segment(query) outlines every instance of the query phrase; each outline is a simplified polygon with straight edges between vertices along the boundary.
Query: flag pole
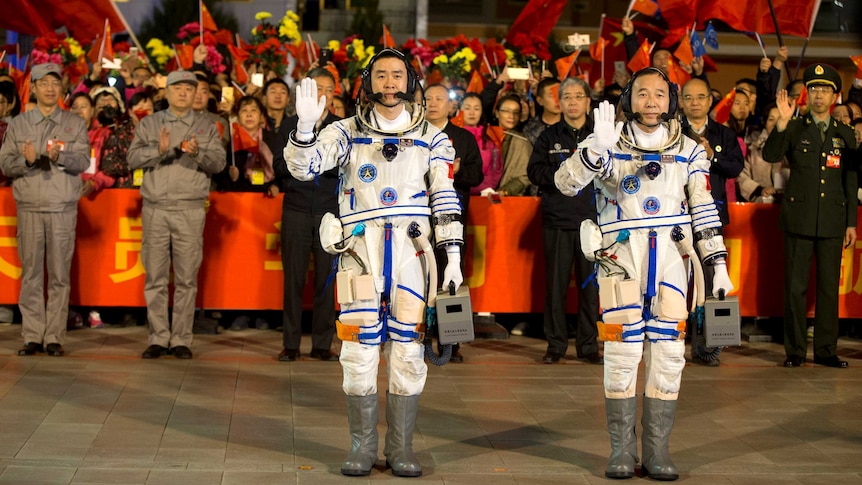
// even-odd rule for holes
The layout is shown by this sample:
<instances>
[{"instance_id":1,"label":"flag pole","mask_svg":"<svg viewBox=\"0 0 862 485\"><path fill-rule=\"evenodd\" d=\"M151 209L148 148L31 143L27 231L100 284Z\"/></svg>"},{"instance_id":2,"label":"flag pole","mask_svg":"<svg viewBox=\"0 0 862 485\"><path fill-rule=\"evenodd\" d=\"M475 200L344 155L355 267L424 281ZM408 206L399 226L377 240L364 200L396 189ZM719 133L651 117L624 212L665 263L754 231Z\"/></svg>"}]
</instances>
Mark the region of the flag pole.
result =
<instances>
[{"instance_id":1,"label":"flag pole","mask_svg":"<svg viewBox=\"0 0 862 485\"><path fill-rule=\"evenodd\" d=\"M783 40L778 23L777 18L772 0L767 0L770 12L778 42L780 46L785 46ZM789 77L790 75L790 71L789 66L785 62L785 69Z\"/></svg>"},{"instance_id":2,"label":"flag pole","mask_svg":"<svg viewBox=\"0 0 862 485\"><path fill-rule=\"evenodd\" d=\"M606 15L605 13L601 13L600 21L597 41L599 46L601 46L601 79L605 79L605 51L604 47L605 47L602 43L602 33L603 25Z\"/></svg>"},{"instance_id":3,"label":"flag pole","mask_svg":"<svg viewBox=\"0 0 862 485\"><path fill-rule=\"evenodd\" d=\"M235 147L231 146L231 166L235 166ZM231 141L231 144L233 144L232 128L233 122L228 121L229 132L229 136Z\"/></svg>"},{"instance_id":4,"label":"flag pole","mask_svg":"<svg viewBox=\"0 0 862 485\"><path fill-rule=\"evenodd\" d=\"M758 32L754 32L759 46L762 52L764 58L768 58L768 56L765 49L763 40Z\"/></svg>"},{"instance_id":5,"label":"flag pole","mask_svg":"<svg viewBox=\"0 0 862 485\"><path fill-rule=\"evenodd\" d=\"M153 65L146 50L141 44L117 5L115 1L110 2L114 10L136 47L138 47L140 53L143 53L144 57L147 61L147 66L151 73L155 73Z\"/></svg>"},{"instance_id":6,"label":"flag pole","mask_svg":"<svg viewBox=\"0 0 862 485\"><path fill-rule=\"evenodd\" d=\"M99 54L97 62L101 65L104 53L105 43L105 39L107 36L109 21L106 17L105 21L105 25L103 29L102 40L100 46Z\"/></svg>"},{"instance_id":7,"label":"flag pole","mask_svg":"<svg viewBox=\"0 0 862 485\"><path fill-rule=\"evenodd\" d=\"M629 18L632 10L636 1L637 0L631 0L627 9L625 16L625 18Z\"/></svg>"},{"instance_id":8,"label":"flag pole","mask_svg":"<svg viewBox=\"0 0 862 485\"><path fill-rule=\"evenodd\" d=\"M797 78L808 44L810 38L806 38L803 44L802 51L801 49L800 55L793 74L793 78L790 80L794 80ZM786 62L784 67L788 67ZM789 74L789 67L788 69L788 76Z\"/></svg>"},{"instance_id":9,"label":"flag pole","mask_svg":"<svg viewBox=\"0 0 862 485\"><path fill-rule=\"evenodd\" d=\"M204 29L203 24L203 0L199 0L199 16L200 38L200 43L203 44Z\"/></svg>"}]
</instances>

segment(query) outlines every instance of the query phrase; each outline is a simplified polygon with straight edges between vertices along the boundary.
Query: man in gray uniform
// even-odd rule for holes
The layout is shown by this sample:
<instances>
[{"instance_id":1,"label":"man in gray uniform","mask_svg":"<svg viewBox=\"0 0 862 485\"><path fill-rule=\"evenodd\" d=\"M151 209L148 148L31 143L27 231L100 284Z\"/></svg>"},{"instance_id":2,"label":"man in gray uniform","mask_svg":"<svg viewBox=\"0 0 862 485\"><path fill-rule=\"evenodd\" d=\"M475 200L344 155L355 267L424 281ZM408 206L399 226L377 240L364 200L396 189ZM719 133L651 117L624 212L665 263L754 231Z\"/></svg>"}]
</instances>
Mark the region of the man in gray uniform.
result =
<instances>
[{"instance_id":1,"label":"man in gray uniform","mask_svg":"<svg viewBox=\"0 0 862 485\"><path fill-rule=\"evenodd\" d=\"M31 355L44 350L51 356L64 356L63 342L65 337L70 289L70 267L74 250L78 200L81 192L81 173L89 167L89 144L86 127L82 119L58 108L59 99L63 96L61 67L55 63L34 65L31 72L32 90L36 98L37 107L14 118L9 125L0 154L0 170L13 179L13 192L17 207L18 250L23 269L19 305L23 318L22 333L25 343L18 355ZM48 275L48 294L47 307L44 297L44 273L46 263Z\"/></svg>"},{"instance_id":2,"label":"man in gray uniform","mask_svg":"<svg viewBox=\"0 0 862 485\"><path fill-rule=\"evenodd\" d=\"M192 359L191 345L198 272L202 259L205 206L209 193L211 175L221 172L226 164L226 153L214 123L191 109L198 81L192 72L176 71L169 74L167 81L167 99L169 108L144 118L139 125L128 153L130 169L144 168L145 172L141 193L143 199L142 216L143 227L142 258L146 270L145 293L149 325L149 347L142 353L142 358L157 358L169 351L177 358ZM175 291L172 321L168 321L168 286L171 263L173 262Z\"/></svg>"}]
</instances>

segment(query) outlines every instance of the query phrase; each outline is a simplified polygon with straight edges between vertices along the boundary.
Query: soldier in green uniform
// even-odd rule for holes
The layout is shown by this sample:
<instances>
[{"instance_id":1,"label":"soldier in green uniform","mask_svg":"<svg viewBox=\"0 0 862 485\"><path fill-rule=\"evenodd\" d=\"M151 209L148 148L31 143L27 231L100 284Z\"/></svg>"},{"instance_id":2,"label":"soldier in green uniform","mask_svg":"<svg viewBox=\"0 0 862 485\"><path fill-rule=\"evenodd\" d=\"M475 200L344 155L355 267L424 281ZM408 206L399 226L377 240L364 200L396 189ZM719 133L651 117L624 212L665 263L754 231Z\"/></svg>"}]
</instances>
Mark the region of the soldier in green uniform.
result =
<instances>
[{"instance_id":1,"label":"soldier in green uniform","mask_svg":"<svg viewBox=\"0 0 862 485\"><path fill-rule=\"evenodd\" d=\"M816 306L814 342L814 363L833 367L846 368L848 363L837 357L838 317L838 290L842 249L853 245L856 241L857 203L857 173L854 164L856 144L853 129L831 118L830 109L841 89L841 79L836 69L824 64L815 64L805 70L803 80L809 95L809 113L803 117L791 119L794 110L786 91L779 92L777 99L779 119L763 148L763 159L774 164L786 156L791 168L791 175L784 195L779 224L785 235L784 333L785 337L786 367L796 367L804 364L807 350L806 325L806 299L812 255L816 256Z\"/></svg>"}]
</instances>

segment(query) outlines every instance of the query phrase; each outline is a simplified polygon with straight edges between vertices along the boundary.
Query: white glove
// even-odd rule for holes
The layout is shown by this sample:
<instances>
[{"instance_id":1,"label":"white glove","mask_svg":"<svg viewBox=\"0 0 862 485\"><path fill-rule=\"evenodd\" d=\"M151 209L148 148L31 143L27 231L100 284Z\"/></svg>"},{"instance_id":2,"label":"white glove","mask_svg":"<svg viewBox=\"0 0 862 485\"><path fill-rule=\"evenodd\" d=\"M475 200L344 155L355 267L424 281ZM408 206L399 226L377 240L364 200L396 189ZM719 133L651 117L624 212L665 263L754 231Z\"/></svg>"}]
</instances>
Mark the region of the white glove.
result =
<instances>
[{"instance_id":1,"label":"white glove","mask_svg":"<svg viewBox=\"0 0 862 485\"><path fill-rule=\"evenodd\" d=\"M338 254L340 251L335 248L336 244L341 242L344 238L343 233L343 227L341 221L334 214L327 212L322 218L319 230L320 240L322 248L329 254Z\"/></svg>"},{"instance_id":2,"label":"white glove","mask_svg":"<svg viewBox=\"0 0 862 485\"><path fill-rule=\"evenodd\" d=\"M496 192L493 188L489 187L483 189L480 193L481 196L486 197L492 194L496 193Z\"/></svg>"},{"instance_id":3,"label":"white glove","mask_svg":"<svg viewBox=\"0 0 862 485\"><path fill-rule=\"evenodd\" d=\"M619 140L623 126L623 122L617 122L615 125L615 108L606 99L598 107L594 109L594 128L593 132L594 136L590 149L594 152L600 155L604 155L607 151L614 147Z\"/></svg>"},{"instance_id":4,"label":"white glove","mask_svg":"<svg viewBox=\"0 0 862 485\"><path fill-rule=\"evenodd\" d=\"M722 260L715 261L713 266L714 270L712 293L715 298L719 298L719 290L724 290L724 294L728 295L734 288L727 271L725 259L720 259Z\"/></svg>"},{"instance_id":5,"label":"white glove","mask_svg":"<svg viewBox=\"0 0 862 485\"><path fill-rule=\"evenodd\" d=\"M444 271L443 284L444 291L448 290L450 281L455 283L456 292L463 282L463 277L460 266L461 257L459 246L455 245L446 246L447 260L447 264Z\"/></svg>"},{"instance_id":6,"label":"white glove","mask_svg":"<svg viewBox=\"0 0 862 485\"><path fill-rule=\"evenodd\" d=\"M315 125L322 115L326 107L326 96L321 96L319 100L316 82L310 78L304 78L296 88L296 99L295 108L298 119L297 130L297 135L307 135L302 138L311 138L307 136L312 133Z\"/></svg>"}]
</instances>

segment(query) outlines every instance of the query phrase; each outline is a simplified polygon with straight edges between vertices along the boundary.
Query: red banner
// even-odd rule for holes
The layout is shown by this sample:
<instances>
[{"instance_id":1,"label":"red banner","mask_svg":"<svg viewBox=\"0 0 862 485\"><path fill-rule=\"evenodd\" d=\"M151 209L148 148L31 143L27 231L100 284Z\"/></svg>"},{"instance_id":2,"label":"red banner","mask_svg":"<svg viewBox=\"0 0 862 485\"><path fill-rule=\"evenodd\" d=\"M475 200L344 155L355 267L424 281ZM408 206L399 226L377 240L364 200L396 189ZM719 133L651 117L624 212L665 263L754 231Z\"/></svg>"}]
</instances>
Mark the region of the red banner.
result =
<instances>
[{"instance_id":1,"label":"red banner","mask_svg":"<svg viewBox=\"0 0 862 485\"><path fill-rule=\"evenodd\" d=\"M212 309L281 309L283 287L280 250L281 198L271 199L252 193L213 193L207 215L204 245L204 260L200 271L198 305ZM534 197L505 197L502 204L492 204L484 197L473 197L470 206L465 274L466 283L470 286L474 311L532 313L542 313L544 306L544 270L539 199ZM102 191L94 200L85 199L79 205L76 250L72 265L71 304L87 306L143 306L144 269L140 259L141 231L139 192L133 190L114 189ZM781 316L783 312L783 237L777 226L779 205L737 203L730 206L731 225L726 228L725 239L730 254L729 267L730 277L736 285L742 316ZM16 211L10 188L0 188L0 304L16 304L20 287L20 262L17 255ZM861 241L843 253L839 314L843 318L862 318L862 245ZM568 311L576 312L576 283L572 280L569 290ZM306 287L305 303L311 302L310 288Z\"/></svg>"}]
</instances>

